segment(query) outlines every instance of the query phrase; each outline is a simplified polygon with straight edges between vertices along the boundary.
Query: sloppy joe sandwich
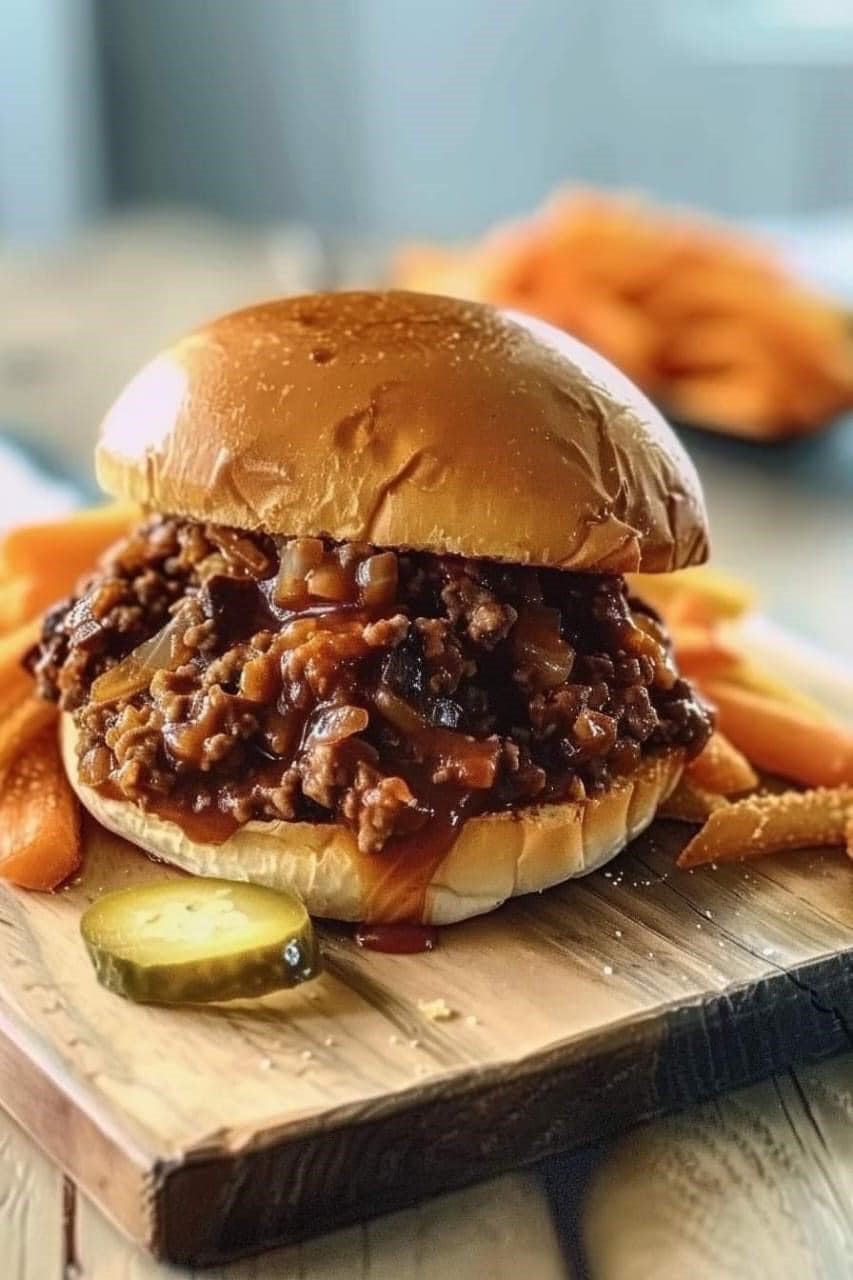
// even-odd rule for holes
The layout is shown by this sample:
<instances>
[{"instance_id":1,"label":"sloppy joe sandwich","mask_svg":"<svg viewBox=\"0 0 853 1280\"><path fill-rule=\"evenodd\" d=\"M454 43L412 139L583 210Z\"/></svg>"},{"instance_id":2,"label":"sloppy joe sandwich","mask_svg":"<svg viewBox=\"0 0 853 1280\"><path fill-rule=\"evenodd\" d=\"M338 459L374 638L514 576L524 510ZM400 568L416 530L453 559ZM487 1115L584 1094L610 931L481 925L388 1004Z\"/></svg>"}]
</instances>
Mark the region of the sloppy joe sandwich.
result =
<instances>
[{"instance_id":1,"label":"sloppy joe sandwich","mask_svg":"<svg viewBox=\"0 0 853 1280\"><path fill-rule=\"evenodd\" d=\"M646 398L603 359L555 328L478 304L400 292L323 294L272 302L223 317L179 342L138 373L106 417L97 451L97 475L106 492L140 504L140 526L108 552L74 597L50 611L30 663L43 696L60 703L65 768L84 805L105 825L156 856L194 873L293 890L314 914L348 920L447 923L490 910L512 895L543 889L598 867L647 826L711 731L708 714L676 667L666 631L653 609L629 593L624 573L664 573L706 558L706 513L695 471L667 424Z\"/></svg>"}]
</instances>

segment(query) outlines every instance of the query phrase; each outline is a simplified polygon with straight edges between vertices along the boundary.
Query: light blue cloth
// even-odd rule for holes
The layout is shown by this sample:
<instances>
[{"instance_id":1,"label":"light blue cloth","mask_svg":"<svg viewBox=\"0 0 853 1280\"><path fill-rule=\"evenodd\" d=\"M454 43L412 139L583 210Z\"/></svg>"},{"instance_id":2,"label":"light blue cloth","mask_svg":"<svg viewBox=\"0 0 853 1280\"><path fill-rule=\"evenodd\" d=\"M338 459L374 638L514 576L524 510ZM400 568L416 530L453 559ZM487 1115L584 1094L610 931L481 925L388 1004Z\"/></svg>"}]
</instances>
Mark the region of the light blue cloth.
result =
<instances>
[{"instance_id":1,"label":"light blue cloth","mask_svg":"<svg viewBox=\"0 0 853 1280\"><path fill-rule=\"evenodd\" d=\"M51 518L61 515L80 505L81 497L78 489L70 482L51 476L44 471L19 448L0 436L0 532L17 524ZM61 555L61 547L56 552Z\"/></svg>"}]
</instances>

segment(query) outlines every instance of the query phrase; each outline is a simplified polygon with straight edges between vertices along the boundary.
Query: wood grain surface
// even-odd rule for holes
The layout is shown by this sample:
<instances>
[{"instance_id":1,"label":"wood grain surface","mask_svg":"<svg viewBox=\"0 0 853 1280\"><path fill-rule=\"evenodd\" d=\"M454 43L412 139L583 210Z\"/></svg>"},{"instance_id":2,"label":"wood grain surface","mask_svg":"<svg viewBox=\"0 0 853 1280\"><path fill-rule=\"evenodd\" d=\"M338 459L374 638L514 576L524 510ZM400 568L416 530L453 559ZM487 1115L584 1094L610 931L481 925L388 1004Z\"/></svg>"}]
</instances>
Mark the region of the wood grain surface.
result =
<instances>
[{"instance_id":1,"label":"wood grain surface","mask_svg":"<svg viewBox=\"0 0 853 1280\"><path fill-rule=\"evenodd\" d=\"M324 930L327 973L315 985L256 1001L202 1009L155 1009L126 1004L97 986L77 934L81 907L105 889L173 874L91 826L84 876L59 896L4 891L0 897L0 960L7 978L0 1004L0 1095L6 1106L64 1169L129 1233L164 1258L208 1263L373 1214L616 1130L629 1123L849 1045L853 867L839 853L802 853L756 865L683 873L672 867L682 830L663 824L605 872L446 931L439 948L429 956L397 957L359 952L344 931ZM439 997L455 1012L452 1020L432 1022L418 1004Z\"/></svg>"},{"instance_id":2,"label":"wood grain surface","mask_svg":"<svg viewBox=\"0 0 853 1280\"><path fill-rule=\"evenodd\" d=\"M344 1275L366 1280L427 1280L442 1275L464 1280L551 1280L583 1274L591 1280L765 1280L846 1280L853 1269L853 1057L846 1055L775 1078L630 1132L599 1151L591 1180L578 1179L571 1156L550 1160L544 1179L539 1173L510 1174L314 1240L202 1272L162 1266L118 1231L5 1114L0 1111L0 1255L7 1280L202 1280L327 1280ZM561 1249L545 1189L549 1183L564 1236ZM583 1254L583 1262L570 1272L568 1258Z\"/></svg>"},{"instance_id":3,"label":"wood grain surface","mask_svg":"<svg viewBox=\"0 0 853 1280\"><path fill-rule=\"evenodd\" d=\"M592 1280L679 1280L767 1280L844 1280L853 1274L853 1056L844 1055L832 1061L805 1067L637 1130L619 1139L598 1164L581 1212L584 1247Z\"/></svg>"},{"instance_id":4,"label":"wood grain surface","mask_svg":"<svg viewBox=\"0 0 853 1280\"><path fill-rule=\"evenodd\" d=\"M566 1274L549 1203L539 1178L533 1173L508 1174L373 1221L232 1264L198 1271L163 1266L118 1231L80 1190L67 1180L8 1116L0 1110L0 1258L4 1280L195 1280L341 1280L428 1280L439 1275L461 1280L515 1280L522 1271L526 1280L560 1280Z\"/></svg>"}]
</instances>

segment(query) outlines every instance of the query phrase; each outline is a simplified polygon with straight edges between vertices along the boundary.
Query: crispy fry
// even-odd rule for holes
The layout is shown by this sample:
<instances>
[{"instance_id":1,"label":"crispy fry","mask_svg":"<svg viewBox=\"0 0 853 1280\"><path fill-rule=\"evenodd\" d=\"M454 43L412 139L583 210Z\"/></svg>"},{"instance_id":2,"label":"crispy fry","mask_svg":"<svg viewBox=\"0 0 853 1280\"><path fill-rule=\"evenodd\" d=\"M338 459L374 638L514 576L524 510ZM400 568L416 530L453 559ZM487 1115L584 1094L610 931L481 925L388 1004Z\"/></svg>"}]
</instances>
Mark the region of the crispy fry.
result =
<instances>
[{"instance_id":1,"label":"crispy fry","mask_svg":"<svg viewBox=\"0 0 853 1280\"><path fill-rule=\"evenodd\" d=\"M23 657L38 638L40 623L35 619L0 638L0 726L15 706L25 698L32 688L32 678L23 668L21 664ZM0 727L0 737L2 737L2 727Z\"/></svg>"},{"instance_id":2,"label":"crispy fry","mask_svg":"<svg viewBox=\"0 0 853 1280\"><path fill-rule=\"evenodd\" d=\"M853 810L851 810L848 819L845 833L846 843L846 849L849 857L853 860Z\"/></svg>"},{"instance_id":3,"label":"crispy fry","mask_svg":"<svg viewBox=\"0 0 853 1280\"><path fill-rule=\"evenodd\" d=\"M823 788L802 792L788 791L774 795L755 795L728 804L714 811L705 824L682 851L677 865L683 869L707 863L746 860L789 849L842 845L853 808L853 786L831 789Z\"/></svg>"},{"instance_id":4,"label":"crispy fry","mask_svg":"<svg viewBox=\"0 0 853 1280\"><path fill-rule=\"evenodd\" d=\"M66 778L59 751L54 724L48 724L27 740L20 740L17 755L3 777L0 787L0 876L28 889L52 890L77 869L81 862L80 806Z\"/></svg>"},{"instance_id":5,"label":"crispy fry","mask_svg":"<svg viewBox=\"0 0 853 1280\"><path fill-rule=\"evenodd\" d=\"M723 796L704 789L688 777L683 776L676 788L658 810L659 817L690 823L702 824L719 808L726 807L729 802Z\"/></svg>"},{"instance_id":6,"label":"crispy fry","mask_svg":"<svg viewBox=\"0 0 853 1280\"><path fill-rule=\"evenodd\" d=\"M72 591L78 579L94 567L103 552L129 529L138 515L138 509L127 504L118 503L108 506L81 511L62 521L22 526L7 533L0 544L0 628L16 627Z\"/></svg>"},{"instance_id":7,"label":"crispy fry","mask_svg":"<svg viewBox=\"0 0 853 1280\"><path fill-rule=\"evenodd\" d=\"M819 721L799 708L750 691L727 681L709 679L702 682L703 691L717 707L718 728L758 767L809 786L834 786L853 783L853 732L831 721Z\"/></svg>"},{"instance_id":8,"label":"crispy fry","mask_svg":"<svg viewBox=\"0 0 853 1280\"><path fill-rule=\"evenodd\" d=\"M680 620L697 624L711 625L718 621L741 617L755 605L755 594L736 578L704 565L663 574L627 574L630 588L669 617L670 608L677 600Z\"/></svg>"},{"instance_id":9,"label":"crispy fry","mask_svg":"<svg viewBox=\"0 0 853 1280\"><path fill-rule=\"evenodd\" d=\"M712 735L702 752L686 766L686 775L692 783L710 793L727 796L751 790L758 785L758 777L746 757L720 732L716 731Z\"/></svg>"},{"instance_id":10,"label":"crispy fry","mask_svg":"<svg viewBox=\"0 0 853 1280\"><path fill-rule=\"evenodd\" d=\"M21 625L36 611L31 604L33 582L31 578L20 575L5 576L0 567L0 634L13 630Z\"/></svg>"},{"instance_id":11,"label":"crispy fry","mask_svg":"<svg viewBox=\"0 0 853 1280\"><path fill-rule=\"evenodd\" d=\"M0 776L8 768L25 744L47 726L56 723L57 711L54 704L46 702L27 691L21 699L15 702L4 716L0 730Z\"/></svg>"},{"instance_id":12,"label":"crispy fry","mask_svg":"<svg viewBox=\"0 0 853 1280\"><path fill-rule=\"evenodd\" d=\"M124 503L113 503L107 505L83 509L61 520L20 526L9 531L0 543L0 568L9 574L42 575L61 547L63 559L70 556L86 570L109 545L123 535L138 517L138 507Z\"/></svg>"},{"instance_id":13,"label":"crispy fry","mask_svg":"<svg viewBox=\"0 0 853 1280\"><path fill-rule=\"evenodd\" d=\"M740 659L737 650L723 640L717 631L710 628L692 625L674 625L670 622L670 630L679 667L685 675L699 679L709 676L725 675L738 665Z\"/></svg>"},{"instance_id":14,"label":"crispy fry","mask_svg":"<svg viewBox=\"0 0 853 1280\"><path fill-rule=\"evenodd\" d=\"M11 673L19 669L21 660L27 652L38 639L41 628L41 619L34 618L14 630L0 637L0 688Z\"/></svg>"},{"instance_id":15,"label":"crispy fry","mask_svg":"<svg viewBox=\"0 0 853 1280\"><path fill-rule=\"evenodd\" d=\"M769 674L757 664L746 658L741 658L739 662L725 673L725 683L736 685L777 702L791 705L813 720L824 722L831 721L832 717L825 706L788 683Z\"/></svg>"}]
</instances>

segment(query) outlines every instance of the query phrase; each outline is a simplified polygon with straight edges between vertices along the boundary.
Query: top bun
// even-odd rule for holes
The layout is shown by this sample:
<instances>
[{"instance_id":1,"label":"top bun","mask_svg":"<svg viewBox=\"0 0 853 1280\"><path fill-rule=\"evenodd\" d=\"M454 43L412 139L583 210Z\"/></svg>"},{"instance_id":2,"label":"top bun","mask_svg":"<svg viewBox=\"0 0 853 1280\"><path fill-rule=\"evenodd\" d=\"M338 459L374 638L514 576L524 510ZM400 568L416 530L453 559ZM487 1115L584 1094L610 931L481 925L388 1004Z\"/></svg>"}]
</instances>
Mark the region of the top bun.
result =
<instances>
[{"instance_id":1,"label":"top bun","mask_svg":"<svg viewBox=\"0 0 853 1280\"><path fill-rule=\"evenodd\" d=\"M273 301L222 317L188 336L147 365L128 385L105 419L96 456L98 480L108 492L165 513L284 535L313 535L462 555L604 572L665 571L705 560L708 546L704 505L696 472L668 425L646 397L607 361L571 337L543 323L474 302L394 291L322 294Z\"/></svg>"}]
</instances>

